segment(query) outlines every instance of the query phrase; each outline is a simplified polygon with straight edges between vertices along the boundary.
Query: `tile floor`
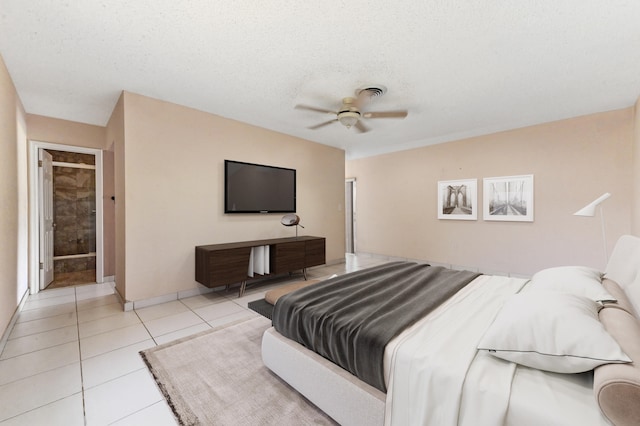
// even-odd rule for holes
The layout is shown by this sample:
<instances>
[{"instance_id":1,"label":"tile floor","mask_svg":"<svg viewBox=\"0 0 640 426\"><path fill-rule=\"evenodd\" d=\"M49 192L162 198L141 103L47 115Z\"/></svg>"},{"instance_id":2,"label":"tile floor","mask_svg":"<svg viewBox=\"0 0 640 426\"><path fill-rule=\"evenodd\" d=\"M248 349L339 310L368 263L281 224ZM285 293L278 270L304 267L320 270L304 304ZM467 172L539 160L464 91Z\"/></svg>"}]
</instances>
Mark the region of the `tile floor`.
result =
<instances>
[{"instance_id":1,"label":"tile floor","mask_svg":"<svg viewBox=\"0 0 640 426\"><path fill-rule=\"evenodd\" d=\"M113 283L89 285L48 290L29 296L0 354L0 426L17 425L90 425L176 425L173 415L139 355L139 351L245 317L257 314L246 307L248 302L262 298L267 290L300 277L294 276L269 281L249 287L242 298L237 298L237 291L215 292L125 312L121 308L113 289ZM308 271L309 278L322 278L364 268L385 262L383 258L347 255L346 263L313 268Z\"/></svg>"}]
</instances>

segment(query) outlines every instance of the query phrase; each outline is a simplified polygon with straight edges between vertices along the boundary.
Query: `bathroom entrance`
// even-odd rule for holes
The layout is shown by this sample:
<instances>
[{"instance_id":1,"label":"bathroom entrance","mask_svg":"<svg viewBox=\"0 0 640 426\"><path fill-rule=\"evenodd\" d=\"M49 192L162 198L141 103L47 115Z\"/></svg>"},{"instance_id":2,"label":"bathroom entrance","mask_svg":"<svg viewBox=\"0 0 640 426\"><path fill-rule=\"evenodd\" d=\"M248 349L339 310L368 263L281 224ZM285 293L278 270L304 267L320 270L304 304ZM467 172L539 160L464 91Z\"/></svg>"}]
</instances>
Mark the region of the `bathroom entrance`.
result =
<instances>
[{"instance_id":1,"label":"bathroom entrance","mask_svg":"<svg viewBox=\"0 0 640 426\"><path fill-rule=\"evenodd\" d=\"M32 176L30 200L37 208L31 210L30 226L36 231L32 243L34 257L37 261L31 266L37 280L31 284L31 294L36 293L41 290L103 282L102 213L102 150L31 141Z\"/></svg>"},{"instance_id":2,"label":"bathroom entrance","mask_svg":"<svg viewBox=\"0 0 640 426\"><path fill-rule=\"evenodd\" d=\"M47 149L45 152L51 155L52 173L52 195L53 261L53 275L50 283L47 278L41 284L41 288L56 288L96 282L96 184L95 155ZM50 201L45 201L45 206Z\"/></svg>"}]
</instances>

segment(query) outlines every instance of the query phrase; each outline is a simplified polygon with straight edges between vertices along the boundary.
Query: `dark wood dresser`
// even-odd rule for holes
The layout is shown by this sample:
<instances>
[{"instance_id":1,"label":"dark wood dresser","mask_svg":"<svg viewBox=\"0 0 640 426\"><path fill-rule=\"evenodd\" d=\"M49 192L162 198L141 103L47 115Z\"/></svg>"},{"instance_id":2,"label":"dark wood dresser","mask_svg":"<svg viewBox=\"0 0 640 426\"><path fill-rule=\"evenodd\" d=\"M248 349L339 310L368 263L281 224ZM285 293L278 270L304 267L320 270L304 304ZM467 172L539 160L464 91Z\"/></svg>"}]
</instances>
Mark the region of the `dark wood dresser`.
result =
<instances>
[{"instance_id":1,"label":"dark wood dresser","mask_svg":"<svg viewBox=\"0 0 640 426\"><path fill-rule=\"evenodd\" d=\"M304 236L298 237L282 238L250 241L196 246L195 275L196 281L210 288L240 283L239 295L242 296L246 288L246 283L250 278L248 272L252 247L269 246L269 266L270 274L282 274L301 270L306 280L306 268L324 264L326 260L325 255L326 241L324 237Z\"/></svg>"}]
</instances>

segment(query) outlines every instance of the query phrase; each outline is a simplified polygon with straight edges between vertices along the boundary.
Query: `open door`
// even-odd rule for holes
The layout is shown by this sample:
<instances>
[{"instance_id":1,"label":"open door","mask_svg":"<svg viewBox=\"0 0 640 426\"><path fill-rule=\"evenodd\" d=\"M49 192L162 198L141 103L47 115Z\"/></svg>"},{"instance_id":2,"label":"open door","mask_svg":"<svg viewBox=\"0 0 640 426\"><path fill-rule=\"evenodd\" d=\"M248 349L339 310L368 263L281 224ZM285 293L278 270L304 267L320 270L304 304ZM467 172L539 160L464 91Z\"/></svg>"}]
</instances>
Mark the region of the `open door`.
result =
<instances>
[{"instance_id":1,"label":"open door","mask_svg":"<svg viewBox=\"0 0 640 426\"><path fill-rule=\"evenodd\" d=\"M54 269L53 265L54 245L53 198L53 166L52 155L42 149L38 149L38 156L39 160L38 165L39 193L39 205L40 245L39 243L40 251L39 255L40 267L40 290L44 289L54 280Z\"/></svg>"},{"instance_id":2,"label":"open door","mask_svg":"<svg viewBox=\"0 0 640 426\"><path fill-rule=\"evenodd\" d=\"M345 222L346 248L346 253L356 253L356 213L355 208L356 186L356 182L355 178L346 179L345 186L345 216L346 224Z\"/></svg>"}]
</instances>

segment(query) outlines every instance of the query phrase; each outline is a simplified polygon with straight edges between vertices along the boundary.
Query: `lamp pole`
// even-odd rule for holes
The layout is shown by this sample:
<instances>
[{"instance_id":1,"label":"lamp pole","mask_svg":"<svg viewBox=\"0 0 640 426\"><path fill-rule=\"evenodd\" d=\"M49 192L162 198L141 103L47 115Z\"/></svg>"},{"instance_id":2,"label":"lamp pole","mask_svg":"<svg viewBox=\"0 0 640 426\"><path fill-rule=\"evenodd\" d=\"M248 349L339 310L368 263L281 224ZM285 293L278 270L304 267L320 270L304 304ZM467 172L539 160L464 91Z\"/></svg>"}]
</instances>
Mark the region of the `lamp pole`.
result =
<instances>
[{"instance_id":1,"label":"lamp pole","mask_svg":"<svg viewBox=\"0 0 640 426\"><path fill-rule=\"evenodd\" d=\"M605 259L605 269L608 262L608 254L607 249L606 232L605 227L604 212L602 207L600 204L599 208L601 220L602 235L603 241L603 247Z\"/></svg>"}]
</instances>

